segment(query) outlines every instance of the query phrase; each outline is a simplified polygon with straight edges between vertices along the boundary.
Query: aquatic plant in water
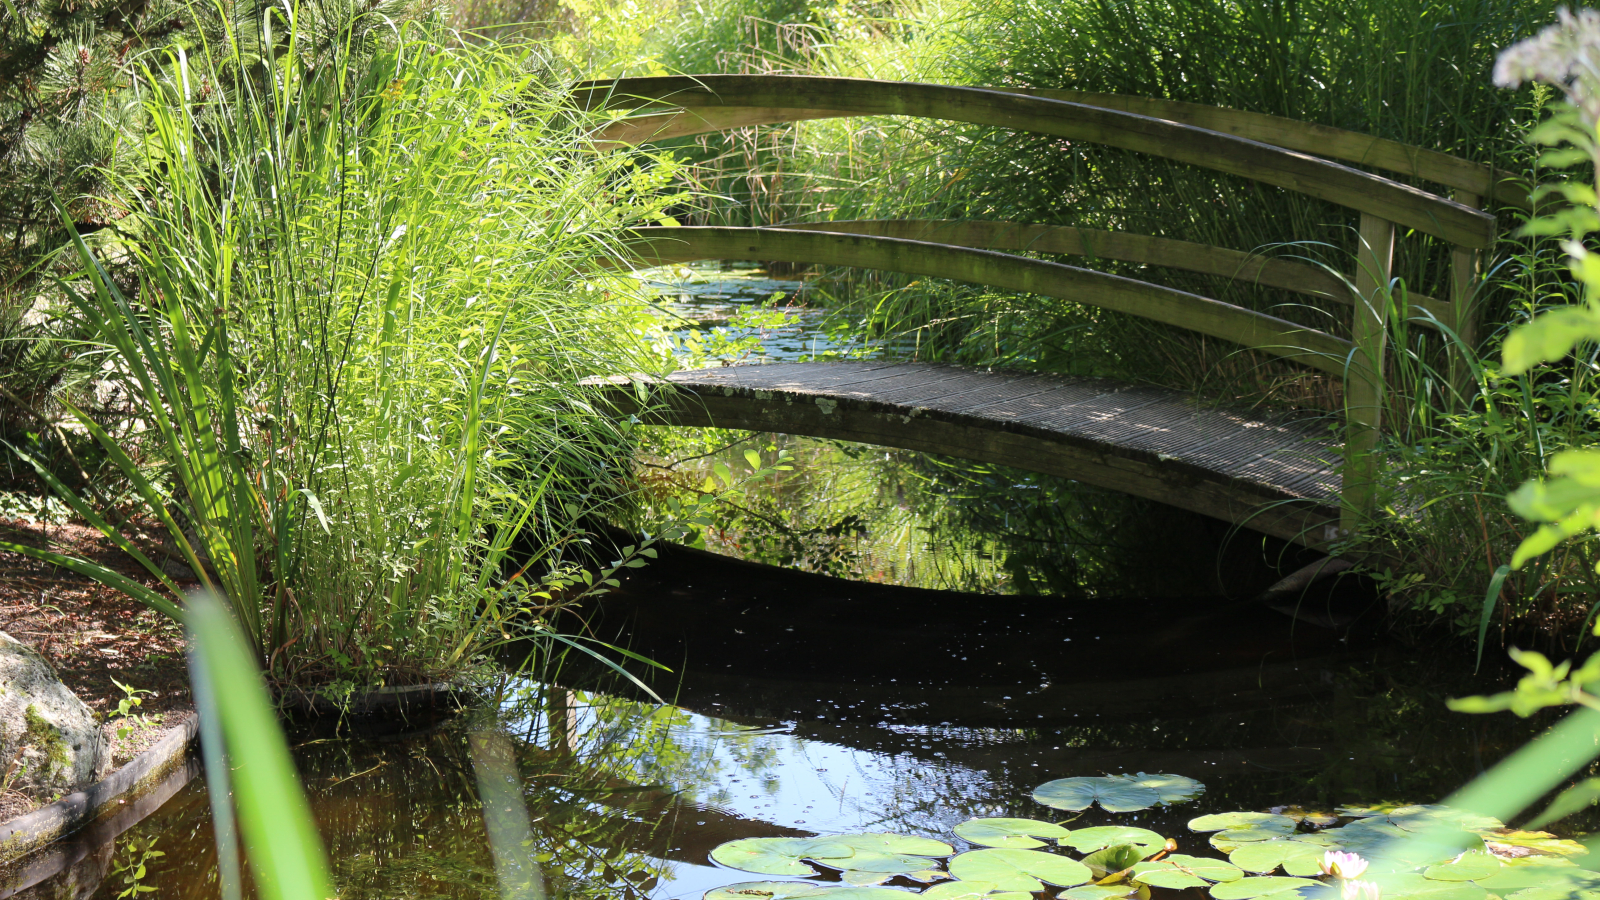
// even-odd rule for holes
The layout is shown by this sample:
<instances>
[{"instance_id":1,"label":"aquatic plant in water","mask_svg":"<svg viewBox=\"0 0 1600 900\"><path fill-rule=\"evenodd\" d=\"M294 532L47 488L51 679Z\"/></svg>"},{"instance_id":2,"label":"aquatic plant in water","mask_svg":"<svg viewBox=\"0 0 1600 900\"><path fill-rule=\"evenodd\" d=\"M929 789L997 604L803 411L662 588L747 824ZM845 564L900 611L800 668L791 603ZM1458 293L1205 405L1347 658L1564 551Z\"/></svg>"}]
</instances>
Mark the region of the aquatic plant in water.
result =
<instances>
[{"instance_id":1,"label":"aquatic plant in water","mask_svg":"<svg viewBox=\"0 0 1600 900\"><path fill-rule=\"evenodd\" d=\"M1206 889L1214 900L1487 900L1491 892L1504 900L1555 900L1573 890L1600 889L1600 873L1574 868L1571 858L1588 852L1582 844L1543 832L1510 830L1497 818L1441 804L1338 807L1331 813L1282 807L1275 811L1233 811L1201 815L1189 821L1189 830L1229 857L1225 860L1179 853L1179 840L1145 828L1112 824L1082 828L1030 818L973 818L953 827L952 834L974 847L958 854L950 843L931 837L880 833L740 839L713 849L712 860L738 870L774 875L816 876L817 866L837 870L843 885L815 882L746 882L708 892L706 900L820 898L827 900L889 900L891 889L870 887L900 875L933 885L918 895L936 900L1018 900L1053 886L1065 900L1148 900L1150 889ZM1191 799L1205 790L1201 783L1178 775L1128 775L1051 780L1034 791L1035 800L1047 805L1131 804L1143 798L1148 806ZM1066 850L1084 854L1080 860L1052 850Z\"/></svg>"}]
</instances>

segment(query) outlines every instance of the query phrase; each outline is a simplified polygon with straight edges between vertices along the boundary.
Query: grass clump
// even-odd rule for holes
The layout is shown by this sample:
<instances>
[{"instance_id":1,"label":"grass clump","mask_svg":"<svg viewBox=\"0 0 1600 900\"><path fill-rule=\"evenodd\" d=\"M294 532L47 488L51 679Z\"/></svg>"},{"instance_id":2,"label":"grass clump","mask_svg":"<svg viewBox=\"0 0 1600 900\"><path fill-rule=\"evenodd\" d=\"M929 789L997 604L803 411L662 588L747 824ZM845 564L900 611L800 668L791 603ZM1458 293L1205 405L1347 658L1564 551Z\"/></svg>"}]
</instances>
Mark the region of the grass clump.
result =
<instances>
[{"instance_id":1,"label":"grass clump","mask_svg":"<svg viewBox=\"0 0 1600 900\"><path fill-rule=\"evenodd\" d=\"M435 23L413 22L385 39L355 12L316 35L271 30L283 23L268 15L259 41L224 44L144 72L138 89L149 121L144 175L123 182L124 227L77 246L86 277L63 283L113 385L133 406L134 435L122 441L82 419L133 482L141 505L205 586L219 590L273 678L295 682L405 683L458 674L490 646L532 627L587 584L570 549L577 521L614 494L615 463L628 438L587 402L576 382L589 374L654 370L651 321L591 273L629 222L656 214L669 167L644 175L629 159L601 157L585 148L585 123L563 104L565 82L532 49L461 43ZM79 512L109 532L176 595L178 586L127 536L78 500ZM126 258L140 274L136 295L119 288L101 262Z\"/></svg>"}]
</instances>

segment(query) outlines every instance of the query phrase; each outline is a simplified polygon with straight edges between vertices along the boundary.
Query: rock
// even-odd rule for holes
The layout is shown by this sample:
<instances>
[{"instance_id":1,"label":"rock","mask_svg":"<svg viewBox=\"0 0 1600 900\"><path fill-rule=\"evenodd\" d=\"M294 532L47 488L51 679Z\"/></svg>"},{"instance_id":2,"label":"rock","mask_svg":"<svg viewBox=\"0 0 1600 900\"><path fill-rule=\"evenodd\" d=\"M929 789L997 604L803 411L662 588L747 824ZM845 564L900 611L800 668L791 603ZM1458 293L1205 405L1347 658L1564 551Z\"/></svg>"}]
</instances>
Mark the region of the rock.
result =
<instances>
[{"instance_id":1,"label":"rock","mask_svg":"<svg viewBox=\"0 0 1600 900\"><path fill-rule=\"evenodd\" d=\"M38 653L0 631L0 775L11 790L21 790L41 802L50 802L56 797L83 788L110 772L111 750L91 710L61 682L48 662Z\"/></svg>"}]
</instances>

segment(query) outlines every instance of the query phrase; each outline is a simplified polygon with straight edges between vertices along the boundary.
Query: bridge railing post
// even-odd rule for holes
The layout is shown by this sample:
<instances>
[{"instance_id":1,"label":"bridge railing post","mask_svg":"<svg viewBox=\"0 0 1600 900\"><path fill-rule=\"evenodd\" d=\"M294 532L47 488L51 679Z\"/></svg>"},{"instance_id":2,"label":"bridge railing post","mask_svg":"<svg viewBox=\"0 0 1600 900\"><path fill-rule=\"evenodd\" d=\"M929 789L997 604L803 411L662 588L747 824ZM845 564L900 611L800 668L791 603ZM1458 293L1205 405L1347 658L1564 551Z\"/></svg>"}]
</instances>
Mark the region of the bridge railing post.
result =
<instances>
[{"instance_id":1,"label":"bridge railing post","mask_svg":"<svg viewBox=\"0 0 1600 900\"><path fill-rule=\"evenodd\" d=\"M1387 336L1388 291L1395 238L1395 223L1364 212L1360 219L1354 316L1351 335L1354 346L1345 382L1346 440L1342 489L1341 528L1347 532L1354 531L1375 503L1375 462L1372 455L1380 431L1384 404L1384 365Z\"/></svg>"},{"instance_id":2,"label":"bridge railing post","mask_svg":"<svg viewBox=\"0 0 1600 900\"><path fill-rule=\"evenodd\" d=\"M1451 348L1449 369L1450 383L1459 397L1462 405L1470 405L1470 395L1475 380L1465 352L1475 352L1478 344L1478 316L1476 301L1481 255L1479 251L1457 245L1453 247L1451 259L1452 303L1455 322L1450 323L1459 337L1464 349L1458 352ZM1462 190L1455 190L1452 198L1466 206L1481 208L1483 200L1479 195Z\"/></svg>"}]
</instances>

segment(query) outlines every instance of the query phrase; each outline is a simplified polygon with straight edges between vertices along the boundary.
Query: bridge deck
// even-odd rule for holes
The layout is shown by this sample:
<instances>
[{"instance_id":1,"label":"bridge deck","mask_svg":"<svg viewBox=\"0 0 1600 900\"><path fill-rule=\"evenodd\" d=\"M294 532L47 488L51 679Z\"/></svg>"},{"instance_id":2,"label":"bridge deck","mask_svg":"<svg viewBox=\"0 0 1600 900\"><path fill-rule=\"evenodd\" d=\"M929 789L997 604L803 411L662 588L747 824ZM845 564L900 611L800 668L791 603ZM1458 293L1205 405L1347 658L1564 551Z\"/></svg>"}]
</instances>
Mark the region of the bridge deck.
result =
<instances>
[{"instance_id":1,"label":"bridge deck","mask_svg":"<svg viewBox=\"0 0 1600 900\"><path fill-rule=\"evenodd\" d=\"M1287 417L1201 407L1186 393L1095 378L984 370L925 363L841 362L738 366L675 373L666 380L678 390L660 392L650 407L642 407L628 379L611 379L610 401L659 423L754 429L843 439L930 451L1057 474L1190 509L1316 547L1332 539L1329 522L1337 518L1340 448L1324 427Z\"/></svg>"}]
</instances>

